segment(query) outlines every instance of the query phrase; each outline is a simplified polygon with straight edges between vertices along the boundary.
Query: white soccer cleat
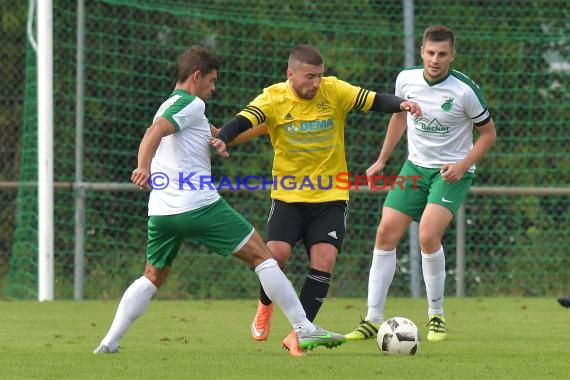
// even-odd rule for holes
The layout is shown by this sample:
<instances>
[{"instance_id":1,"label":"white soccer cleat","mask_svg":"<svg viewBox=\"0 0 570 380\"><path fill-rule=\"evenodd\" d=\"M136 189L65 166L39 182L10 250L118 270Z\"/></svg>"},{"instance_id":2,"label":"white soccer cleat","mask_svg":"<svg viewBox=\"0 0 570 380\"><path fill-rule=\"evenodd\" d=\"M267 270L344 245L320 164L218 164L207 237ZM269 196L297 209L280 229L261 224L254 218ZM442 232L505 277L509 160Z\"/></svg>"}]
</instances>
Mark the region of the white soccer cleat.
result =
<instances>
[{"instance_id":1,"label":"white soccer cleat","mask_svg":"<svg viewBox=\"0 0 570 380\"><path fill-rule=\"evenodd\" d=\"M95 354L109 354L118 353L118 348L112 350L107 346L103 344L101 344L92 352Z\"/></svg>"}]
</instances>

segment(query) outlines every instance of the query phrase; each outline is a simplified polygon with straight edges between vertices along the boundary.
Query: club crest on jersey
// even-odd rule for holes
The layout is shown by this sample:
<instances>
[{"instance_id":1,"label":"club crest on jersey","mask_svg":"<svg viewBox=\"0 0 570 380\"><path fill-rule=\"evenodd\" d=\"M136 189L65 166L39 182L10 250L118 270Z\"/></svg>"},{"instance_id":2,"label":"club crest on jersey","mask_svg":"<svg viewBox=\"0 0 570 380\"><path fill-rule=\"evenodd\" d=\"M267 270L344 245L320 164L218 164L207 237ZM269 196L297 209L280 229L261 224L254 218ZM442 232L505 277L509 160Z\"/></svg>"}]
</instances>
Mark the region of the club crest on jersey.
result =
<instances>
[{"instance_id":1,"label":"club crest on jersey","mask_svg":"<svg viewBox=\"0 0 570 380\"><path fill-rule=\"evenodd\" d=\"M446 112L451 110L452 107L454 102L454 98L453 97L445 96L444 98L443 96L443 101L441 105L441 109Z\"/></svg>"},{"instance_id":2,"label":"club crest on jersey","mask_svg":"<svg viewBox=\"0 0 570 380\"><path fill-rule=\"evenodd\" d=\"M329 109L330 107L329 103L327 101L323 101L318 103L317 103L316 107L318 111L325 111Z\"/></svg>"}]
</instances>

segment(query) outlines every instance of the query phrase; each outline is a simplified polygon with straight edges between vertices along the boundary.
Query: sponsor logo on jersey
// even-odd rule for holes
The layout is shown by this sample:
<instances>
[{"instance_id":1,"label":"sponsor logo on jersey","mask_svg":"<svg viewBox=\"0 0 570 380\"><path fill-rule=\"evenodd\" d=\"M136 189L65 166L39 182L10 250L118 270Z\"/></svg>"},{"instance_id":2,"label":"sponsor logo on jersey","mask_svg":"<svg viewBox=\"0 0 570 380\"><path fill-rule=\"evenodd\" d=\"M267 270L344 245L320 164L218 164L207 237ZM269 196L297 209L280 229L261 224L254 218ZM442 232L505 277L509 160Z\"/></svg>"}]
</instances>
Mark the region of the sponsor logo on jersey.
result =
<instances>
[{"instance_id":1,"label":"sponsor logo on jersey","mask_svg":"<svg viewBox=\"0 0 570 380\"><path fill-rule=\"evenodd\" d=\"M424 118L419 118L415 120L415 127L416 131L424 133L437 134L449 134L449 128L443 125L436 119L431 120Z\"/></svg>"},{"instance_id":2,"label":"sponsor logo on jersey","mask_svg":"<svg viewBox=\"0 0 570 380\"><path fill-rule=\"evenodd\" d=\"M285 125L285 130L286 134L291 136L300 133L310 133L326 131L333 129L334 125L333 118L328 118L330 119L326 119L311 121L302 121L297 123L293 123Z\"/></svg>"}]
</instances>

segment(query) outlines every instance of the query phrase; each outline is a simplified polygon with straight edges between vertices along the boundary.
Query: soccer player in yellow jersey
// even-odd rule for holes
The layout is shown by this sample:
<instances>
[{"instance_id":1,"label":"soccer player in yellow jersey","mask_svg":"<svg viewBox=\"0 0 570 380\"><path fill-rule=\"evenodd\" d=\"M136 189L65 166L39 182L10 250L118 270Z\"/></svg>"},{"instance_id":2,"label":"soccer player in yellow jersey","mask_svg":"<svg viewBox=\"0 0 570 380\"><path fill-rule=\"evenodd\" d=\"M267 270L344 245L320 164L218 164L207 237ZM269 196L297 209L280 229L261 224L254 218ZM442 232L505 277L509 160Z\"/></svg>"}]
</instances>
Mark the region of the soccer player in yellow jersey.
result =
<instances>
[{"instance_id":1,"label":"soccer player in yellow jersey","mask_svg":"<svg viewBox=\"0 0 570 380\"><path fill-rule=\"evenodd\" d=\"M347 202L349 198L349 192L345 183L337 183L339 173L348 173L345 155L344 134L346 116L353 110L392 113L406 111L419 116L421 112L417 104L389 94L380 94L351 84L331 76L324 77L324 57L314 46L303 44L293 48L288 59L287 81L269 86L231 120L222 127L212 144L223 157L229 156L225 146L242 133L238 140L244 141L256 135L269 133L274 150L274 156L272 173L274 180L271 193L272 203L267 225L267 246L281 267L285 265L296 243L302 239L310 259L311 266L300 294L300 299L309 320L313 321L327 295L336 258L341 248L345 232ZM258 310L251 327L252 338L262 342L268 338L273 304L261 286ZM290 333L283 342L283 346L290 351L297 349L295 333ZM292 352L300 356L303 352Z\"/></svg>"}]
</instances>

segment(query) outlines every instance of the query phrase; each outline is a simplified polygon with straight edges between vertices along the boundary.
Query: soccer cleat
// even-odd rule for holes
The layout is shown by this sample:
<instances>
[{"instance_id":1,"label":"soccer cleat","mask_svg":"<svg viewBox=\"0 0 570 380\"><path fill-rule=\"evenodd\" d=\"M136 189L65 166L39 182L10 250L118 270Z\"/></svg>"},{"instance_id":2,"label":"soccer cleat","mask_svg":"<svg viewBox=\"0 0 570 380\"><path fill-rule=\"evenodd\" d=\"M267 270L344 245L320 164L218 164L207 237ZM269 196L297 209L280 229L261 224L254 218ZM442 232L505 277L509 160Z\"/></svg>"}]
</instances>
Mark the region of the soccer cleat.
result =
<instances>
[{"instance_id":1,"label":"soccer cleat","mask_svg":"<svg viewBox=\"0 0 570 380\"><path fill-rule=\"evenodd\" d=\"M380 324L365 320L361 320L359 326L353 331L345 335L346 340L349 341L363 340L371 338L376 338Z\"/></svg>"},{"instance_id":2,"label":"soccer cleat","mask_svg":"<svg viewBox=\"0 0 570 380\"><path fill-rule=\"evenodd\" d=\"M271 318L273 310L273 303L269 305L265 305L259 301L257 311L251 326L251 335L254 340L259 341L265 341L269 337L270 329Z\"/></svg>"},{"instance_id":3,"label":"soccer cleat","mask_svg":"<svg viewBox=\"0 0 570 380\"><path fill-rule=\"evenodd\" d=\"M95 354L109 354L118 353L118 348L117 348L113 350L111 349L107 346L103 344L101 344L92 352Z\"/></svg>"},{"instance_id":4,"label":"soccer cleat","mask_svg":"<svg viewBox=\"0 0 570 380\"><path fill-rule=\"evenodd\" d=\"M445 319L443 316L436 314L429 321L427 325L428 329L427 338L428 341L433 341L433 342L446 340L447 336L447 329Z\"/></svg>"},{"instance_id":5,"label":"soccer cleat","mask_svg":"<svg viewBox=\"0 0 570 380\"><path fill-rule=\"evenodd\" d=\"M301 357L305 356L305 352L299 348L299 343L295 331L293 331L286 337L285 337L282 343L282 348L283 348L289 351L290 355L297 357Z\"/></svg>"},{"instance_id":6,"label":"soccer cleat","mask_svg":"<svg viewBox=\"0 0 570 380\"><path fill-rule=\"evenodd\" d=\"M347 340L344 335L332 332L327 331L320 327L316 327L316 329L310 332L302 331L297 331L297 337L299 344L299 348L302 350L311 350L316 347L323 346L329 348L333 348L342 344Z\"/></svg>"},{"instance_id":7,"label":"soccer cleat","mask_svg":"<svg viewBox=\"0 0 570 380\"><path fill-rule=\"evenodd\" d=\"M567 297L559 297L558 300L559 304L564 307L569 308L570 306L570 296L565 296Z\"/></svg>"}]
</instances>

